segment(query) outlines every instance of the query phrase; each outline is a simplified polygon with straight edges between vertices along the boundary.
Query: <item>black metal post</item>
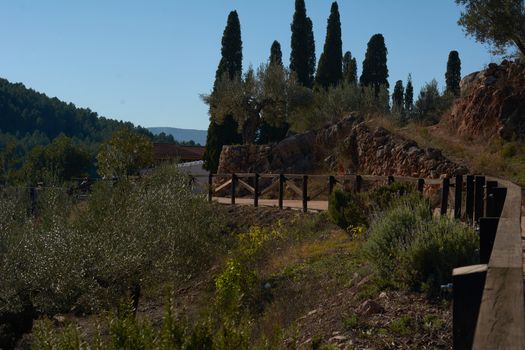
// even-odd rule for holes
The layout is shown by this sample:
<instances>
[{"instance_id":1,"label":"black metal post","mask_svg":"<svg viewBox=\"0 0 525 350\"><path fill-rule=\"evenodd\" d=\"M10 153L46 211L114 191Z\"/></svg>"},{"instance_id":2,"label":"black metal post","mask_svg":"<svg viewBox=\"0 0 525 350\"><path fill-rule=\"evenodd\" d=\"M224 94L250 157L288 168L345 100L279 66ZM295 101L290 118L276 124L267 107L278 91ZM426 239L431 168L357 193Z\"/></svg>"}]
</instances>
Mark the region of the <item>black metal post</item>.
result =
<instances>
[{"instance_id":1,"label":"black metal post","mask_svg":"<svg viewBox=\"0 0 525 350\"><path fill-rule=\"evenodd\" d=\"M254 207L258 207L259 195L259 179L260 175L257 173L255 173L254 180Z\"/></svg>"},{"instance_id":2,"label":"black metal post","mask_svg":"<svg viewBox=\"0 0 525 350\"><path fill-rule=\"evenodd\" d=\"M471 224L473 223L474 219L474 176L472 175L468 175L466 179L466 211L467 221Z\"/></svg>"},{"instance_id":3,"label":"black metal post","mask_svg":"<svg viewBox=\"0 0 525 350\"><path fill-rule=\"evenodd\" d=\"M231 204L233 205L235 204L236 188L237 176L233 173L232 172L231 178L232 182L231 183Z\"/></svg>"},{"instance_id":4,"label":"black metal post","mask_svg":"<svg viewBox=\"0 0 525 350\"><path fill-rule=\"evenodd\" d=\"M308 208L307 204L308 200L308 177L307 175L303 175L302 189L303 201L303 212L305 212L306 213Z\"/></svg>"},{"instance_id":5,"label":"black metal post","mask_svg":"<svg viewBox=\"0 0 525 350\"><path fill-rule=\"evenodd\" d=\"M334 189L336 182L336 180L334 176L329 176L328 183L328 187L329 195L331 195Z\"/></svg>"},{"instance_id":6,"label":"black metal post","mask_svg":"<svg viewBox=\"0 0 525 350\"><path fill-rule=\"evenodd\" d=\"M448 178L444 178L442 182L441 203L441 208L440 212L441 216L445 216L447 214L448 204L448 200L450 184L450 180Z\"/></svg>"},{"instance_id":7,"label":"black metal post","mask_svg":"<svg viewBox=\"0 0 525 350\"><path fill-rule=\"evenodd\" d=\"M459 175L457 175L455 181L455 192L454 213L454 218L456 219L460 219L461 217L462 196L463 184L463 176Z\"/></svg>"},{"instance_id":8,"label":"black metal post","mask_svg":"<svg viewBox=\"0 0 525 350\"><path fill-rule=\"evenodd\" d=\"M476 176L475 179L475 189L474 212L474 220L477 224L478 223L480 218L484 215L484 203L485 197L484 193L485 187L485 177L483 176Z\"/></svg>"},{"instance_id":9,"label":"black metal post","mask_svg":"<svg viewBox=\"0 0 525 350\"><path fill-rule=\"evenodd\" d=\"M284 209L283 208L284 190L285 178L284 174L280 174L279 177L279 193L278 204L280 209Z\"/></svg>"},{"instance_id":10,"label":"black metal post","mask_svg":"<svg viewBox=\"0 0 525 350\"><path fill-rule=\"evenodd\" d=\"M421 178L419 178L417 182L417 191L421 193L423 193L424 190L425 180Z\"/></svg>"}]
</instances>

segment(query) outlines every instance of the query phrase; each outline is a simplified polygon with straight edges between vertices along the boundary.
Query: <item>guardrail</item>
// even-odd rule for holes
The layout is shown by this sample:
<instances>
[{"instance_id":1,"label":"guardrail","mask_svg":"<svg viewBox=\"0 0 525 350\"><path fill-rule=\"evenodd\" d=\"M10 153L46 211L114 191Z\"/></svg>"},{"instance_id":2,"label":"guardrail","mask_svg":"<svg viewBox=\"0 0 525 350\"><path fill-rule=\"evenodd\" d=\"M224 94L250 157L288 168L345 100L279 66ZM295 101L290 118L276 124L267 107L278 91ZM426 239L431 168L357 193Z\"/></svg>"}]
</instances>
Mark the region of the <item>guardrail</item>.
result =
<instances>
[{"instance_id":1,"label":"guardrail","mask_svg":"<svg viewBox=\"0 0 525 350\"><path fill-rule=\"evenodd\" d=\"M283 201L286 189L302 198L304 212L308 210L308 202L324 192L330 194L338 184L349 184L351 189L357 192L361 191L365 181L381 181L387 184L397 181L413 182L419 192L423 193L427 185L440 187L440 204L439 211L441 215L449 215L464 221L478 230L480 239L480 265L459 267L453 270L453 349L525 349L525 317L523 283L523 258L521 234L521 188L509 181L483 176L457 176L452 179L419 179L407 177L352 175L337 176L332 175L279 174L238 173L236 174L208 174L208 198L211 202L214 195L229 190L232 205L236 203L237 192L241 187L253 196L253 204L257 207L260 196L277 189L279 207L283 209ZM307 185L311 179L326 180L325 185L310 194ZM261 186L260 179L268 179L267 184Z\"/></svg>"}]
</instances>

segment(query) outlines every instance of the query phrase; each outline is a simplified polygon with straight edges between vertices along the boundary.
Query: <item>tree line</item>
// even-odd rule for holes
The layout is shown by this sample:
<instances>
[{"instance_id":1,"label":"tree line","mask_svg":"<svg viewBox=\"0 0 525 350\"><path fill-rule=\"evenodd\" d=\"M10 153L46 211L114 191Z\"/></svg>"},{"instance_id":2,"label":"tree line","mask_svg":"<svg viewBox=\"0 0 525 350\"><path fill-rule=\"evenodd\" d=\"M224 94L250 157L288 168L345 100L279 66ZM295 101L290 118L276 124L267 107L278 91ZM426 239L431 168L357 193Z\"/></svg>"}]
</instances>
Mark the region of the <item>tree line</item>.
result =
<instances>
[{"instance_id":1,"label":"tree line","mask_svg":"<svg viewBox=\"0 0 525 350\"><path fill-rule=\"evenodd\" d=\"M388 52L382 33L373 34L368 43L360 77L358 77L357 61L350 51L343 52L341 21L338 3L333 1L327 23L327 29L322 53L317 62L312 20L308 17L304 0L296 0L291 26L291 50L288 68L283 64L281 46L278 41L273 41L267 62L255 69L251 65L243 74L241 25L237 11L230 12L222 38L221 58L216 72L212 92L200 96L209 107L210 122L204 159L207 170L216 171L223 145L249 143L262 144L280 141L290 132L297 132L335 122L350 111L361 111L367 113L390 113L404 122L412 119L434 121L459 93L461 63L457 51L450 51L447 67L445 92L441 93L435 80L424 86L415 102L411 75L409 73L405 89L402 81L397 81L391 97L389 91L387 58Z\"/></svg>"}]
</instances>

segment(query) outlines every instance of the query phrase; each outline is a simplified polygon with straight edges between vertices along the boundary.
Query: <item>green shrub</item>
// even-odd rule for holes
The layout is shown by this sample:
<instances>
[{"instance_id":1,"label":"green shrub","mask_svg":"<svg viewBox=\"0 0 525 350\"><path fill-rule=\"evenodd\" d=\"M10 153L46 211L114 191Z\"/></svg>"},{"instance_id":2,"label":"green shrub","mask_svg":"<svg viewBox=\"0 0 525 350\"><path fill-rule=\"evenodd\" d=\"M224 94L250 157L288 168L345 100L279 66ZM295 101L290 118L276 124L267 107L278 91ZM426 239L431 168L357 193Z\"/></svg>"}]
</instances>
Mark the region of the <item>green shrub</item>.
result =
<instances>
[{"instance_id":1,"label":"green shrub","mask_svg":"<svg viewBox=\"0 0 525 350\"><path fill-rule=\"evenodd\" d=\"M48 191L43 193L38 200L37 216L28 216L25 210L19 208L21 219L7 221L7 225L0 225L0 309L15 312L21 308L20 292L31 295L31 302L40 314L53 314L59 312L92 312L101 307L113 305L135 285L155 286L168 281L181 281L207 269L212 262L209 256L224 252L226 237L220 235L223 229L220 211L202 197L194 194L187 178L173 167L162 167L136 182L123 181L114 185L107 182L97 183L88 202L75 207L60 191ZM0 204L8 209L18 207L3 200Z\"/></svg>"},{"instance_id":2,"label":"green shrub","mask_svg":"<svg viewBox=\"0 0 525 350\"><path fill-rule=\"evenodd\" d=\"M389 185L380 187L371 191L366 194L367 200L369 205L373 211L382 211L390 207L391 204L400 197L407 194L414 192L414 186L408 183L400 182L395 182Z\"/></svg>"},{"instance_id":3,"label":"green shrub","mask_svg":"<svg viewBox=\"0 0 525 350\"><path fill-rule=\"evenodd\" d=\"M391 207L373 221L369 230L369 237L364 250L376 268L377 272L381 278L418 291L424 291L431 297L438 295L441 284L450 282L452 269L456 267L475 263L478 255L478 238L472 229L459 222L451 220L447 218L433 219L431 213L431 207L428 200L414 193L408 196L402 197L393 203Z\"/></svg>"},{"instance_id":4,"label":"green shrub","mask_svg":"<svg viewBox=\"0 0 525 350\"><path fill-rule=\"evenodd\" d=\"M335 190L331 195L329 199L328 212L333 222L343 229L348 229L354 227L366 225L367 221L366 215L362 205L357 195L339 190Z\"/></svg>"}]
</instances>

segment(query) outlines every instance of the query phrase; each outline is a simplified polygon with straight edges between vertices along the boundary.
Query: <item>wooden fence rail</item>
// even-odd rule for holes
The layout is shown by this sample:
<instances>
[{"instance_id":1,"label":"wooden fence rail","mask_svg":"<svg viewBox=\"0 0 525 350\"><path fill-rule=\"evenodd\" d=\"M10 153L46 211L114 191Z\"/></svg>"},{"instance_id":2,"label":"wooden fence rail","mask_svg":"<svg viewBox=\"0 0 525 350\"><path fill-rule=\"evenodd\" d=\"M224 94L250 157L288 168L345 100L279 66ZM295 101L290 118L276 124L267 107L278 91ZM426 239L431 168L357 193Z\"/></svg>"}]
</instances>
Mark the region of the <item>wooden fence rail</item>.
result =
<instances>
[{"instance_id":1,"label":"wooden fence rail","mask_svg":"<svg viewBox=\"0 0 525 350\"><path fill-rule=\"evenodd\" d=\"M480 265L457 267L453 272L453 349L525 349L525 317L523 283L523 257L521 237L521 188L509 181L482 176L457 176L452 179L421 179L406 177L355 175L336 176L331 175L281 174L236 173L238 174L209 174L208 195L210 202L216 194L230 189L231 203L235 203L238 188L242 188L253 196L254 206L258 206L260 197L278 189L278 207L283 208L284 196L286 189L301 198L303 211L308 211L308 202L324 193L331 194L338 185L350 183L353 191L357 192L362 191L365 180L391 184L395 181L411 182L419 192L424 193L426 186L440 186L440 214L463 220L478 229L480 241ZM311 180L326 181L324 185L312 192L308 185ZM267 179L265 187L261 183L261 179ZM453 199L449 200L453 188ZM448 208L452 202L454 208ZM299 186L296 181L302 181Z\"/></svg>"}]
</instances>

